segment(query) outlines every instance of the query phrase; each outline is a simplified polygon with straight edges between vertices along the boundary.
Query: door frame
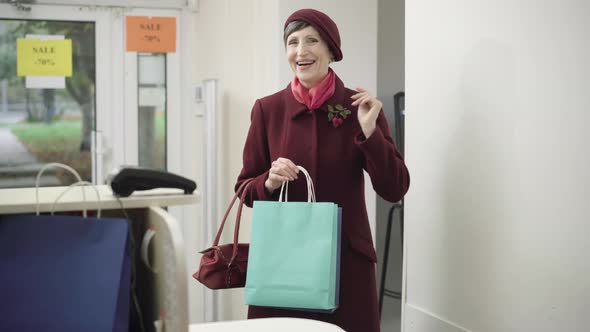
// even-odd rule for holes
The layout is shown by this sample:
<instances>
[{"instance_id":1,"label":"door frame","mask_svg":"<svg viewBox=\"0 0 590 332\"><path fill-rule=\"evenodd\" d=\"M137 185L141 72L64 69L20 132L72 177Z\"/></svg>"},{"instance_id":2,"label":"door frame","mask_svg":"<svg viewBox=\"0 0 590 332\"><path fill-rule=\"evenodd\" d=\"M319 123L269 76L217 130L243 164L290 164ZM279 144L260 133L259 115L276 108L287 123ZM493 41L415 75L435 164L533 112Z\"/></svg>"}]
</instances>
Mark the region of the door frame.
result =
<instances>
[{"instance_id":1,"label":"door frame","mask_svg":"<svg viewBox=\"0 0 590 332\"><path fill-rule=\"evenodd\" d=\"M180 149L182 131L177 129L182 126L181 113L181 90L182 79L181 72L181 58L179 54L179 33L177 33L176 39L177 50L173 53L166 53L166 134L167 170L179 172L181 168ZM125 143L124 159L127 164L138 165L138 159L138 79L137 66L138 52L127 52L123 49L123 58L124 76L121 81L124 82L124 87L117 93L124 93L121 97L127 110L124 114L125 131L123 139ZM177 32L180 32L181 11L169 9L137 8L128 8L121 17L117 25L121 27L121 31L125 31L125 16L156 16L175 17ZM121 40L124 44L124 34L120 34Z\"/></svg>"}]
</instances>

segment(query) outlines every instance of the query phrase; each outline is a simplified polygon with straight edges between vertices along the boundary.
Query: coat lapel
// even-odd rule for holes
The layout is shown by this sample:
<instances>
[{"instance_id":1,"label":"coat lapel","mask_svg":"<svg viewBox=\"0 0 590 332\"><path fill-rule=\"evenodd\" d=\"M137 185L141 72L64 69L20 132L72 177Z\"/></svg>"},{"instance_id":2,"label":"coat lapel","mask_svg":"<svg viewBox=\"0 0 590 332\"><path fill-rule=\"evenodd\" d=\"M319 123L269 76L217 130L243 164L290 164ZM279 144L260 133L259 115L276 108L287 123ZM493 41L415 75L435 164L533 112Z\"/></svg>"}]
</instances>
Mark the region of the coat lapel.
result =
<instances>
[{"instance_id":1,"label":"coat lapel","mask_svg":"<svg viewBox=\"0 0 590 332\"><path fill-rule=\"evenodd\" d=\"M341 105L349 104L344 101L345 95L345 90L343 82L341 81L337 75L336 76L335 85L335 90L333 96L328 99L318 110L327 111L328 105L332 105L333 106L337 104L343 104Z\"/></svg>"},{"instance_id":2,"label":"coat lapel","mask_svg":"<svg viewBox=\"0 0 590 332\"><path fill-rule=\"evenodd\" d=\"M285 98L286 108L290 115L291 119L295 119L301 115L309 111L306 105L299 103L295 98L291 89L291 83L290 82L284 91Z\"/></svg>"}]
</instances>

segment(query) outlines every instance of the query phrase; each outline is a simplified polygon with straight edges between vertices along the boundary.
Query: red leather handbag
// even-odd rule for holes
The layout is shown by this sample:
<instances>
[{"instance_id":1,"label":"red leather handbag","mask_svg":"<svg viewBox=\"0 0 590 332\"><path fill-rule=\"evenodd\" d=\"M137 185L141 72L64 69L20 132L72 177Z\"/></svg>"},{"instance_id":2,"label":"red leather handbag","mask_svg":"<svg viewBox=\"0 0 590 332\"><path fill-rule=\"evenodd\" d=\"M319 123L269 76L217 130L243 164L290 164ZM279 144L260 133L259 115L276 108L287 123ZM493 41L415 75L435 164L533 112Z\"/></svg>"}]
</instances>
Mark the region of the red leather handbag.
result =
<instances>
[{"instance_id":1,"label":"red leather handbag","mask_svg":"<svg viewBox=\"0 0 590 332\"><path fill-rule=\"evenodd\" d=\"M245 189L252 179L249 179L240 186L229 205L226 211L212 246L201 251L202 256L200 261L199 270L193 274L194 278L210 289L223 289L245 287L249 244L245 243L238 243L239 229ZM233 243L219 245L221 234L228 215L236 200L241 193L241 197L236 217L235 225Z\"/></svg>"}]
</instances>

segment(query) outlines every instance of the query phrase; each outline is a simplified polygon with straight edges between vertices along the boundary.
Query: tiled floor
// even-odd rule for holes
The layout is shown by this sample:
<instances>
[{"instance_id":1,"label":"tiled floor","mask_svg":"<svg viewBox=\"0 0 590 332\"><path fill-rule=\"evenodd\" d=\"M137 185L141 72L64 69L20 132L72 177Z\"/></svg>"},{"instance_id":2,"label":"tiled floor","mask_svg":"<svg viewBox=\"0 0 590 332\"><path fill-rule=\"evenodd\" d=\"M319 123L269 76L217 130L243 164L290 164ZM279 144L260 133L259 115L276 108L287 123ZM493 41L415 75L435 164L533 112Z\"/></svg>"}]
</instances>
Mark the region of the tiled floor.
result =
<instances>
[{"instance_id":1,"label":"tiled floor","mask_svg":"<svg viewBox=\"0 0 590 332\"><path fill-rule=\"evenodd\" d=\"M401 329L401 309L400 300L388 297L384 298L382 317L381 322L381 332L399 332Z\"/></svg>"}]
</instances>

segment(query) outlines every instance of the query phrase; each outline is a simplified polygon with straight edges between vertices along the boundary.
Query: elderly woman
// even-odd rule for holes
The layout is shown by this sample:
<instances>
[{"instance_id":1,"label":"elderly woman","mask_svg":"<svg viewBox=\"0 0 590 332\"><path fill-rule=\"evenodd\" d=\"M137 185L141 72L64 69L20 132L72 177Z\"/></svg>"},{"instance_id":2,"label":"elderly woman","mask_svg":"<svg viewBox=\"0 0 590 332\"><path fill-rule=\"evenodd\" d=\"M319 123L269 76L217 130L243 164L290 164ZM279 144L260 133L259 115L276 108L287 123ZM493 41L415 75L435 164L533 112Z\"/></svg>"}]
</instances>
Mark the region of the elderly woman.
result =
<instances>
[{"instance_id":1,"label":"elderly woman","mask_svg":"<svg viewBox=\"0 0 590 332\"><path fill-rule=\"evenodd\" d=\"M380 331L375 273L376 254L374 248L365 205L364 169L369 174L374 189L383 198L392 202L400 200L409 188L409 172L390 135L390 131L382 110L382 103L364 89L353 90L346 88L330 66L331 62L343 60L338 26L325 13L310 9L295 11L285 22L284 35L287 60L294 74L293 80L285 89L256 101L251 114L251 124L243 152L243 167L237 181L236 189L247 179L254 178L245 195L245 203L251 207L254 200L276 200L282 181L292 181L289 195L290 201L305 201L307 196L305 180L295 181L298 177L297 165L305 166L314 181L317 201L336 202L342 209L342 239L339 308L331 314L252 306L248 309L248 318L279 317L295 317L315 319L335 324L350 332L367 332Z\"/></svg>"}]
</instances>

